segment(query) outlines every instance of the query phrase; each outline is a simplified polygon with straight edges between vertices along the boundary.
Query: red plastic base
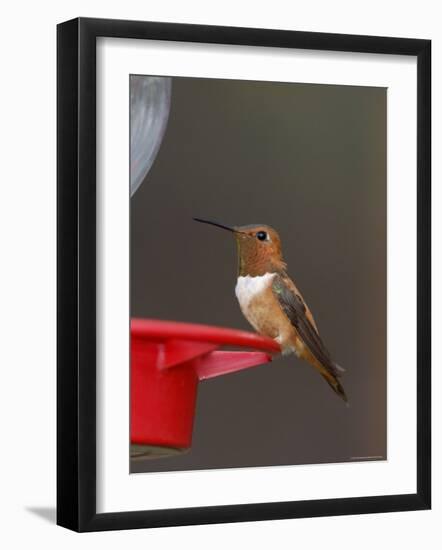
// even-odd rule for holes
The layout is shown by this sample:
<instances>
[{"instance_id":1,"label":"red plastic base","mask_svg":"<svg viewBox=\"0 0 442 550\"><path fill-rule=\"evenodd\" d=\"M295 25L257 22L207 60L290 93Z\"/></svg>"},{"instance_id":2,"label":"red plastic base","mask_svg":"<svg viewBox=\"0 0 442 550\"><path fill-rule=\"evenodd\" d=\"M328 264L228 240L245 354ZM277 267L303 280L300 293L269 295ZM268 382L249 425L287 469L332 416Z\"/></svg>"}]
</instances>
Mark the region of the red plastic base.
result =
<instances>
[{"instance_id":1,"label":"red plastic base","mask_svg":"<svg viewBox=\"0 0 442 550\"><path fill-rule=\"evenodd\" d=\"M131 442L133 446L141 446L147 449L157 448L174 450L190 448L191 443L198 381L262 364L271 360L271 353L277 353L281 350L274 341L251 333L223 328L171 322L133 319L131 323ZM251 348L259 351L217 351L220 346L231 346Z\"/></svg>"}]
</instances>

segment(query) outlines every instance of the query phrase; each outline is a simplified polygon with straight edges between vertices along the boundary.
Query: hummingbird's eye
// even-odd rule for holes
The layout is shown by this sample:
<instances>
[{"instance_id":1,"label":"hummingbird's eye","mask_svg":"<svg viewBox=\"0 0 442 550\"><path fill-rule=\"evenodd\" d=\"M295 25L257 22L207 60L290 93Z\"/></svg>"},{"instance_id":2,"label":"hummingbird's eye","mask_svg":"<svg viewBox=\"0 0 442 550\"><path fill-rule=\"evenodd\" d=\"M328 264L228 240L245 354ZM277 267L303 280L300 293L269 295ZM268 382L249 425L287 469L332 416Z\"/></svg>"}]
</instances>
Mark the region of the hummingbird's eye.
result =
<instances>
[{"instance_id":1,"label":"hummingbird's eye","mask_svg":"<svg viewBox=\"0 0 442 550\"><path fill-rule=\"evenodd\" d=\"M256 235L257 239L261 241L265 241L267 238L267 233L264 231L260 231L256 233Z\"/></svg>"}]
</instances>

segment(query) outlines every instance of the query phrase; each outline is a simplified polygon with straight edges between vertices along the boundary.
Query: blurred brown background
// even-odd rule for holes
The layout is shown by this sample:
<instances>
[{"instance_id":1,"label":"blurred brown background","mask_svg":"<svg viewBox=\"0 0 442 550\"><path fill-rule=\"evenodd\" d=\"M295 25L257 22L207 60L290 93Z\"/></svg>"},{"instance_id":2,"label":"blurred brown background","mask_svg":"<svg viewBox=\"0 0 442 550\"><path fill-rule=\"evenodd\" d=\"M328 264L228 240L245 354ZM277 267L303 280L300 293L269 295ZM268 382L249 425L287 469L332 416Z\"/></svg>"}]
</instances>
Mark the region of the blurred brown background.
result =
<instances>
[{"instance_id":1,"label":"blurred brown background","mask_svg":"<svg viewBox=\"0 0 442 550\"><path fill-rule=\"evenodd\" d=\"M348 409L310 365L292 356L278 359L270 364L200 383L192 449L179 457L132 461L130 472L181 470L350 461L355 457L386 458L386 89L374 88L179 78L173 78L171 112L164 140L149 175L131 200L131 316L184 321L252 330L241 313L234 294L237 272L235 243L229 233L191 221L194 215L234 225L264 223L275 227L280 233L288 269L313 312L323 339L336 361L347 370L342 380L351 404Z\"/></svg>"}]
</instances>

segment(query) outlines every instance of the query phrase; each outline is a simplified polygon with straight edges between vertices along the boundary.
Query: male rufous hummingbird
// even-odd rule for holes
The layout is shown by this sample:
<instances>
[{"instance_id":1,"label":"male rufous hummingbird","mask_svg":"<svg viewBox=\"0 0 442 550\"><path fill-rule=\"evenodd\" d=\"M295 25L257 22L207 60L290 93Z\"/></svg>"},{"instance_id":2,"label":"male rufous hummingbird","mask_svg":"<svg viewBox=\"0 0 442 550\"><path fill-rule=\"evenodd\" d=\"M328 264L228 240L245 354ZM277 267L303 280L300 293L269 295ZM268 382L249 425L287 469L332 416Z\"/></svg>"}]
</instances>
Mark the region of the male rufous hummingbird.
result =
<instances>
[{"instance_id":1,"label":"male rufous hummingbird","mask_svg":"<svg viewBox=\"0 0 442 550\"><path fill-rule=\"evenodd\" d=\"M238 276L235 291L242 312L247 320L259 334L272 338L280 345L283 354L294 353L314 366L335 392L347 403L347 397L339 379L344 369L333 362L329 353L321 339L313 316L297 287L287 273L287 267L282 255L281 241L276 230L266 225L227 226L213 221L194 218L195 221L210 224L232 232L236 240L238 251Z\"/></svg>"}]
</instances>

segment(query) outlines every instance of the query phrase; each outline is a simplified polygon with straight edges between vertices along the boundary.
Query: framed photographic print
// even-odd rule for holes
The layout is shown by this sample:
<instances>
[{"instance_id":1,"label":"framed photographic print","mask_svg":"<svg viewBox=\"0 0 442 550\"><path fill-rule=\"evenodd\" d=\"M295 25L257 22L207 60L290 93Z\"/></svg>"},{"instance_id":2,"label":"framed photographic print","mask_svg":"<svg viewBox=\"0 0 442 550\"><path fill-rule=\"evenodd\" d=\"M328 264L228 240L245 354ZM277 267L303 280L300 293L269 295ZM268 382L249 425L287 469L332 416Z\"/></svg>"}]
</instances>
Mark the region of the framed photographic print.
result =
<instances>
[{"instance_id":1,"label":"framed photographic print","mask_svg":"<svg viewBox=\"0 0 442 550\"><path fill-rule=\"evenodd\" d=\"M58 25L58 420L57 523L73 530L88 531L429 509L431 504L430 343L430 40L79 18Z\"/></svg>"}]
</instances>

